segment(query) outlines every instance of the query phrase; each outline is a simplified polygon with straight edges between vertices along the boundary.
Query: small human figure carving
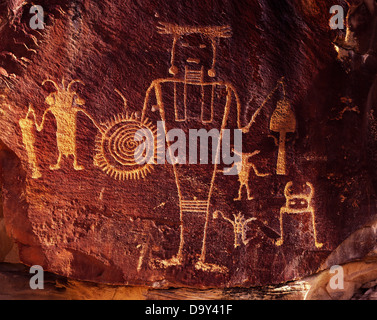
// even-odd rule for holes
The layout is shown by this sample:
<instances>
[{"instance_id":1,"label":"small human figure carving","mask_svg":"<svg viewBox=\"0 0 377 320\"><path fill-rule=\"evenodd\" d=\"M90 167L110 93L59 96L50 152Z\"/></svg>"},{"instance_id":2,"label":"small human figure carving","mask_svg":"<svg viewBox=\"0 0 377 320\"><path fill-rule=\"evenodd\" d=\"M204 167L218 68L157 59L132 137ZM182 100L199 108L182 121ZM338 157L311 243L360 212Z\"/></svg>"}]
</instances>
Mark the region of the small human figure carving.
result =
<instances>
[{"instance_id":1,"label":"small human figure carving","mask_svg":"<svg viewBox=\"0 0 377 320\"><path fill-rule=\"evenodd\" d=\"M78 83L85 84L79 80L72 80L66 88L64 78L62 81L62 89L52 80L49 79L42 82L42 86L49 81L53 84L57 91L50 93L45 100L49 106L44 112L40 126L37 122L35 111L30 104L28 114L32 114L34 117L35 123L38 133L43 129L46 115L49 111L53 114L56 120L57 126L56 138L59 155L56 164L50 166L51 171L60 169L61 161L63 155L67 157L73 155L74 159L73 166L74 170L82 170L85 168L77 163L76 140L76 116L78 112L84 113L93 123L99 130L101 130L89 114L83 109L79 107L85 104L85 102L75 91L71 90L73 84ZM24 121L23 124L19 124L24 127L22 131L24 141L28 143L30 151L27 153L32 157L28 160L35 164L35 160L31 151L30 147L35 138L29 138L34 135L31 129L29 121L28 122ZM39 176L36 172L34 176ZM74 106L75 104L79 106Z\"/></svg>"},{"instance_id":2,"label":"small human figure carving","mask_svg":"<svg viewBox=\"0 0 377 320\"><path fill-rule=\"evenodd\" d=\"M79 80L73 80L68 86L66 90L64 87L64 80L62 83L64 89L60 89L54 81L50 80L46 80L41 84L43 85L47 82L53 83L57 91L50 94L45 100L50 107L45 111L45 115L49 111L53 114L57 122L57 131L56 135L57 141L57 145L59 153L57 163L49 167L52 170L60 169L61 160L63 155L68 156L73 154L74 160L73 166L75 170L82 170L85 168L77 163L76 142L76 115L78 111L81 111L86 114L86 113L83 109L73 106L74 98L76 95L76 105L84 105L85 101L77 95L77 93L71 90L71 85L75 82L83 83Z\"/></svg>"},{"instance_id":3,"label":"small human figure carving","mask_svg":"<svg viewBox=\"0 0 377 320\"><path fill-rule=\"evenodd\" d=\"M308 182L303 186L306 187L310 190L309 194L303 193L298 193L294 194L291 189L292 185L292 182L288 182L285 187L284 193L286 200L285 204L280 210L280 215L279 219L280 223L280 239L276 241L276 246L280 246L284 243L283 222L283 214L301 214L310 213L312 218L312 223L314 234L315 246L320 249L324 244L317 242L317 234L315 224L315 211L312 205L312 199L314 195L314 188L312 184Z\"/></svg>"},{"instance_id":4,"label":"small human figure carving","mask_svg":"<svg viewBox=\"0 0 377 320\"><path fill-rule=\"evenodd\" d=\"M24 145L27 152L29 164L32 170L32 178L35 179L40 178L42 175L38 167L36 155L34 146L35 142L35 137L33 133L33 127L35 124L33 120L29 119L29 116L32 112L32 108L29 104L29 109L25 118L19 120L19 124L21 129L22 135L22 140Z\"/></svg>"},{"instance_id":5,"label":"small human figure carving","mask_svg":"<svg viewBox=\"0 0 377 320\"><path fill-rule=\"evenodd\" d=\"M238 193L238 198L234 198L234 201L240 201L242 198L242 190L245 186L247 193L247 200L252 200L254 199L251 195L249 184L250 172L252 168L255 174L260 177L265 177L271 175L268 173L260 173L256 167L252 162L249 162L249 159L260 153L260 150L257 150L252 153L239 153L233 149L233 152L238 155L241 159L241 161L235 162L232 167L236 166L238 170L237 169L240 185ZM226 169L225 172L230 171L233 167Z\"/></svg>"},{"instance_id":6,"label":"small human figure carving","mask_svg":"<svg viewBox=\"0 0 377 320\"><path fill-rule=\"evenodd\" d=\"M246 239L247 225L248 223L257 219L253 217L254 218L245 219L244 215L242 215L240 211L238 215L234 214L233 213L234 219L234 221L233 221L225 216L221 211L215 211L213 214L213 219L217 219L219 214L221 215L223 219L229 222L233 225L234 233L234 247L236 248L240 246L242 242L245 246L249 243L249 239Z\"/></svg>"}]
</instances>

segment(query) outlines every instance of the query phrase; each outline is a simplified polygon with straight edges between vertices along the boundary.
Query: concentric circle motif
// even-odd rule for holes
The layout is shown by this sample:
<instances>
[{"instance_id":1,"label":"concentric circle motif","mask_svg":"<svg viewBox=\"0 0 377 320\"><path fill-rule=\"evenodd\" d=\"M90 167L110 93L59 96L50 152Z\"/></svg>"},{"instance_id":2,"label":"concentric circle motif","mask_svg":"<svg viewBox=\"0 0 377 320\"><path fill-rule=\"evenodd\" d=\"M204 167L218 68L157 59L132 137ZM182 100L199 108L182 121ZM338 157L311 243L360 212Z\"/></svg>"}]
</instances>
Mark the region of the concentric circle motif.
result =
<instances>
[{"instance_id":1,"label":"concentric circle motif","mask_svg":"<svg viewBox=\"0 0 377 320\"><path fill-rule=\"evenodd\" d=\"M101 126L105 129L97 135L96 142L96 153L94 157L94 164L103 170L107 174L113 178L119 180L145 178L148 173L153 169L153 164L149 161L145 161L147 150L153 150L153 156L154 158L156 129L148 119L142 121L138 120L134 114L128 115L121 114L116 116L112 119ZM148 148L138 148L143 143Z\"/></svg>"}]
</instances>

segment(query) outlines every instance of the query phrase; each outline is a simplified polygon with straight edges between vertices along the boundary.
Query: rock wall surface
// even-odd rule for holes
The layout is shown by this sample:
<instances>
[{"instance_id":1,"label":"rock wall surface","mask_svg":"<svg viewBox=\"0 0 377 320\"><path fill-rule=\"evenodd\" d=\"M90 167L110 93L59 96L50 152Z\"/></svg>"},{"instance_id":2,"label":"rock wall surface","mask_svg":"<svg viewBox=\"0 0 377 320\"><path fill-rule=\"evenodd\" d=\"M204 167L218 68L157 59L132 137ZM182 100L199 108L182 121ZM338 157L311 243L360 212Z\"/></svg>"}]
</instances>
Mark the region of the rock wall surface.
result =
<instances>
[{"instance_id":1,"label":"rock wall surface","mask_svg":"<svg viewBox=\"0 0 377 320\"><path fill-rule=\"evenodd\" d=\"M4 222L8 235L16 241L21 261L28 265L41 265L48 271L77 280L159 287L184 286L199 288L247 287L282 283L303 278L323 269L323 264L330 254L353 233L376 218L375 122L373 104L373 69L360 58L368 52L374 16L366 4L331 1L290 0L282 1L249 0L231 1L138 1L40 0L44 13L44 28L34 30L29 26L31 2L7 1L0 6L1 139L2 143L1 163ZM232 166L222 157L220 163L209 157L209 164L190 163L193 150L200 154L198 147L188 148L192 129L219 130L230 129L230 143L224 143L226 134L213 137L221 147L219 155L234 150L233 175L226 175ZM143 141L134 141L140 129L151 133L154 164L137 162L133 155ZM329 29L330 6L341 4L349 14L347 31ZM242 130L242 151L238 150L236 136ZM180 136L172 137L171 129L179 129ZM216 155L216 144L208 149Z\"/></svg>"}]
</instances>

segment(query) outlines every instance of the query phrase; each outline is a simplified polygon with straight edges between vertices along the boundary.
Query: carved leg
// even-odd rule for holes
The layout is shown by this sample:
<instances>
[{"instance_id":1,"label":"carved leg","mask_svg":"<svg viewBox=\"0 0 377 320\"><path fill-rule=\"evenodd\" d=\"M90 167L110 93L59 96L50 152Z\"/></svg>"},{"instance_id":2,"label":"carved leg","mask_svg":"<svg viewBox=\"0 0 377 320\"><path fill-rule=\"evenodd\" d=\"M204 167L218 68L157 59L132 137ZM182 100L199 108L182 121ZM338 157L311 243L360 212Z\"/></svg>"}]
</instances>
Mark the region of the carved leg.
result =
<instances>
[{"instance_id":1,"label":"carved leg","mask_svg":"<svg viewBox=\"0 0 377 320\"><path fill-rule=\"evenodd\" d=\"M236 232L238 231L234 230L234 248L236 248L240 246L240 240L239 242L240 235Z\"/></svg>"},{"instance_id":2,"label":"carved leg","mask_svg":"<svg viewBox=\"0 0 377 320\"><path fill-rule=\"evenodd\" d=\"M195 269L200 270L207 272L227 273L228 272L228 268L214 264L205 262L206 258L206 245L207 231L209 219L209 213L207 208L206 219L206 221L204 226L203 239L201 253L199 259L196 263L195 265Z\"/></svg>"},{"instance_id":3,"label":"carved leg","mask_svg":"<svg viewBox=\"0 0 377 320\"><path fill-rule=\"evenodd\" d=\"M38 168L39 167L36 167L32 169L32 177L33 179L37 179L41 177L42 177L42 175Z\"/></svg>"},{"instance_id":4,"label":"carved leg","mask_svg":"<svg viewBox=\"0 0 377 320\"><path fill-rule=\"evenodd\" d=\"M50 165L50 170L56 170L60 169L60 163L62 158L62 154L59 150L58 160L57 158L57 163L54 165Z\"/></svg>"},{"instance_id":5,"label":"carved leg","mask_svg":"<svg viewBox=\"0 0 377 320\"><path fill-rule=\"evenodd\" d=\"M315 246L318 248L322 248L323 244L324 243L321 243L317 242L317 234L315 224L315 217L314 210L311 210L312 220L313 229L314 233Z\"/></svg>"},{"instance_id":6,"label":"carved leg","mask_svg":"<svg viewBox=\"0 0 377 320\"><path fill-rule=\"evenodd\" d=\"M238 193L238 198L234 198L234 201L241 201L242 197L242 188L244 185L245 184L240 184L239 190Z\"/></svg>"},{"instance_id":7,"label":"carved leg","mask_svg":"<svg viewBox=\"0 0 377 320\"><path fill-rule=\"evenodd\" d=\"M172 266L175 266L182 265L183 259L181 248L180 248L176 256L171 257L173 258L167 259L161 259L157 258L153 260L158 263L160 267L165 268Z\"/></svg>"},{"instance_id":8,"label":"carved leg","mask_svg":"<svg viewBox=\"0 0 377 320\"><path fill-rule=\"evenodd\" d=\"M247 192L247 198L248 200L252 200L255 198L251 196L250 193L251 193L250 190L248 183L246 184L245 185Z\"/></svg>"},{"instance_id":9,"label":"carved leg","mask_svg":"<svg viewBox=\"0 0 377 320\"><path fill-rule=\"evenodd\" d=\"M74 154L74 159L73 166L75 170L80 171L78 170L83 170L84 168L84 166L78 165L77 160L77 156L78 155Z\"/></svg>"},{"instance_id":10,"label":"carved leg","mask_svg":"<svg viewBox=\"0 0 377 320\"><path fill-rule=\"evenodd\" d=\"M165 264L169 265L170 266L181 265L183 261L183 253L184 239L184 235L183 230L184 232L183 223L181 220L180 233L180 242L178 251L177 255L168 260L164 260Z\"/></svg>"},{"instance_id":11,"label":"carved leg","mask_svg":"<svg viewBox=\"0 0 377 320\"><path fill-rule=\"evenodd\" d=\"M34 147L32 145L26 147L28 156L29 158L29 163L32 169L32 177L33 179L37 179L41 177L42 175L39 170L39 168L37 164L37 161L36 156L34 151Z\"/></svg>"},{"instance_id":12,"label":"carved leg","mask_svg":"<svg viewBox=\"0 0 377 320\"><path fill-rule=\"evenodd\" d=\"M279 220L280 222L280 239L275 242L276 246L280 246L282 245L284 241L283 226L283 213L285 213L284 208L285 210L284 206L282 209L281 207Z\"/></svg>"},{"instance_id":13,"label":"carved leg","mask_svg":"<svg viewBox=\"0 0 377 320\"><path fill-rule=\"evenodd\" d=\"M215 264L205 262L205 250L206 250L205 246L205 242L203 242L202 252L198 261L195 265L195 269L207 272L223 273L227 273L228 272L228 268L224 266L222 266Z\"/></svg>"},{"instance_id":14,"label":"carved leg","mask_svg":"<svg viewBox=\"0 0 377 320\"><path fill-rule=\"evenodd\" d=\"M242 243L246 246L247 246L250 240L251 239L247 239L246 236L246 232L243 232L242 235Z\"/></svg>"},{"instance_id":15,"label":"carved leg","mask_svg":"<svg viewBox=\"0 0 377 320\"><path fill-rule=\"evenodd\" d=\"M220 266L215 264L207 263L206 263L201 260L199 260L195 265L195 269L200 270L207 272L226 273L228 272L228 268L224 266Z\"/></svg>"},{"instance_id":16,"label":"carved leg","mask_svg":"<svg viewBox=\"0 0 377 320\"><path fill-rule=\"evenodd\" d=\"M177 266L182 264L182 256L181 258L179 254L176 256L171 257L173 258L167 259L160 259L156 258L154 261L158 263L160 266L161 267L166 268L172 266Z\"/></svg>"}]
</instances>

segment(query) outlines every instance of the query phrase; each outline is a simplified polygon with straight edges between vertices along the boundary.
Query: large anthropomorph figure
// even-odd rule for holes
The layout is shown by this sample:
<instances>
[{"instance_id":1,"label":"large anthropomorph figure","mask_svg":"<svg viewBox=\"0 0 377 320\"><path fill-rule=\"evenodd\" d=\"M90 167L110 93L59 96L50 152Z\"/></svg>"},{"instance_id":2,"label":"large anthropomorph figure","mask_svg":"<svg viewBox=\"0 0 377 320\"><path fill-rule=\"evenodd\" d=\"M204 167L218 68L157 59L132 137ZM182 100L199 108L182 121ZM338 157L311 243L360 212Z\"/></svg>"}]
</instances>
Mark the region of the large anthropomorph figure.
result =
<instances>
[{"instance_id":1,"label":"large anthropomorph figure","mask_svg":"<svg viewBox=\"0 0 377 320\"><path fill-rule=\"evenodd\" d=\"M229 26L202 27L167 24L160 24L158 33L171 35L173 39L171 54L170 77L154 80L147 90L142 113L142 122L147 118L162 121L165 131L168 150L174 140L168 133L171 129L181 129L189 138L189 129L203 130L209 131L216 128L220 134L216 137L218 146L222 145L223 129L241 129L244 133L248 131L258 111L254 114L251 121L246 127L242 127L240 117L241 105L237 94L234 88L230 83L217 80L215 68L217 45L221 38L230 38L231 30ZM180 243L177 254L167 260L158 260L161 266L165 267L190 263L194 263L196 269L211 272L227 272L226 267L206 262L206 251L207 235L210 212L210 202L213 194L216 175L219 174L218 163L212 156L214 151L209 147L208 154L208 164L201 164L190 156L184 165L181 161L172 163L179 200L180 216ZM218 155L220 147L214 152Z\"/></svg>"}]
</instances>

